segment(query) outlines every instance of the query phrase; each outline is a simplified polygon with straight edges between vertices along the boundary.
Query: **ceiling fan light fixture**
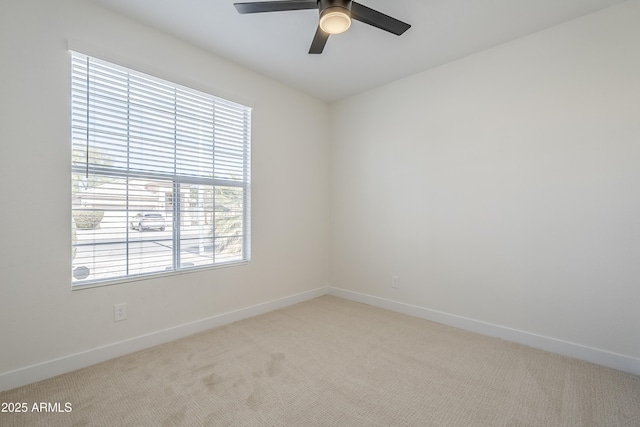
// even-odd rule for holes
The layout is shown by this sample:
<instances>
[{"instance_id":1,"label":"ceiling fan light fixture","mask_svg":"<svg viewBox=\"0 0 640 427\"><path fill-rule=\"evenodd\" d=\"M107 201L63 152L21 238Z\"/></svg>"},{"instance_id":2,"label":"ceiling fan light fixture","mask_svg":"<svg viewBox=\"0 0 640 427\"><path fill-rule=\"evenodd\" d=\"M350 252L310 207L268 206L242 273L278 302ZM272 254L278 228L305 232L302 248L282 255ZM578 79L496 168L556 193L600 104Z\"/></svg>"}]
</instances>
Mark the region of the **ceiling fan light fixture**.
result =
<instances>
[{"instance_id":1,"label":"ceiling fan light fixture","mask_svg":"<svg viewBox=\"0 0 640 427\"><path fill-rule=\"evenodd\" d=\"M319 25L322 30L329 34L339 34L345 32L351 26L351 17L349 12L347 9L340 7L327 7L322 13L320 17Z\"/></svg>"}]
</instances>

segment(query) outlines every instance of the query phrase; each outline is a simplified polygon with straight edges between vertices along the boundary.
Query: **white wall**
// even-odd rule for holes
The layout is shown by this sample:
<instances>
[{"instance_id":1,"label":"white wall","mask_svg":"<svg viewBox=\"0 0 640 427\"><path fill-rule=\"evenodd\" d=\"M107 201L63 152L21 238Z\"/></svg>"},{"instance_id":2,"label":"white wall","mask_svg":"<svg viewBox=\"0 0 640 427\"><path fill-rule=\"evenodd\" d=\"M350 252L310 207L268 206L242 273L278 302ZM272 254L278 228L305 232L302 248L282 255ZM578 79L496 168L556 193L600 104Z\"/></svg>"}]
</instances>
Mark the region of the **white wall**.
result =
<instances>
[{"instance_id":1,"label":"white wall","mask_svg":"<svg viewBox=\"0 0 640 427\"><path fill-rule=\"evenodd\" d=\"M626 356L640 368L640 168L640 2L634 1L585 17L350 98L332 106L330 285L352 292L416 306L441 313ZM399 289L391 289L391 275L399 275Z\"/></svg>"},{"instance_id":2,"label":"white wall","mask_svg":"<svg viewBox=\"0 0 640 427\"><path fill-rule=\"evenodd\" d=\"M71 357L54 368L75 367L74 355L199 321L230 311L321 288L329 282L336 287L638 358L640 256L640 116L639 3L627 3L345 100L332 107L170 37L81 0L26 0L0 3L0 225L0 378L19 383L31 366ZM253 262L249 265L71 292L70 170L68 38L93 49L101 56L253 107ZM113 304L128 302L129 319L113 323ZM390 289L391 274L400 276L400 289Z\"/></svg>"},{"instance_id":3,"label":"white wall","mask_svg":"<svg viewBox=\"0 0 640 427\"><path fill-rule=\"evenodd\" d=\"M22 0L0 2L0 181L2 197L0 251L0 375L12 371L207 318L223 313L327 286L328 246L328 154L327 136L328 105L156 31L82 0ZM67 48L68 38L89 47L108 59L253 107L252 262L248 265L77 291L70 291L71 240L70 217L70 58ZM113 305L122 302L128 303L128 321L113 323Z\"/></svg>"}]
</instances>

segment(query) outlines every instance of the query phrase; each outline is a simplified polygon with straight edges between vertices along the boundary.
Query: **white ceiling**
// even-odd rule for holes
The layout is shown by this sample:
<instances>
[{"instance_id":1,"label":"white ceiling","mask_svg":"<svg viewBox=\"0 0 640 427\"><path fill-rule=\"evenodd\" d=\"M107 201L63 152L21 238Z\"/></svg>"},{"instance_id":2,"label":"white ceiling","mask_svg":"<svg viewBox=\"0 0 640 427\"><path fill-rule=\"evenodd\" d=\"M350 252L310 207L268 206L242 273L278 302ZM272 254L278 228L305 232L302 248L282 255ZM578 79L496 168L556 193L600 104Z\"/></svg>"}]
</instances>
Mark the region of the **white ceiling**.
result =
<instances>
[{"instance_id":1,"label":"white ceiling","mask_svg":"<svg viewBox=\"0 0 640 427\"><path fill-rule=\"evenodd\" d=\"M322 55L311 55L307 53L317 25L318 13L312 10L239 15L233 6L234 0L92 0L97 3L147 24L290 86L327 101L334 101L451 61L616 4L625 0L359 0L362 4L411 24L412 28L399 37L356 21L346 33L330 37Z\"/></svg>"}]
</instances>

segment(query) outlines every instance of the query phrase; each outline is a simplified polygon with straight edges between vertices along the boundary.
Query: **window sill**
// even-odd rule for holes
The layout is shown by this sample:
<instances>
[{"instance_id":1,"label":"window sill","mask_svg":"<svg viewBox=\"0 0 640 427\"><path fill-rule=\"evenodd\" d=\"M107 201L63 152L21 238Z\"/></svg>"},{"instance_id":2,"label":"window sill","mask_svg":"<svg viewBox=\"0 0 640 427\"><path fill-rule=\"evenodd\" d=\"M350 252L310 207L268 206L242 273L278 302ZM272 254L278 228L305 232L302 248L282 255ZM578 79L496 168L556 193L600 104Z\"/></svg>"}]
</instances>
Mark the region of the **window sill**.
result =
<instances>
[{"instance_id":1,"label":"window sill","mask_svg":"<svg viewBox=\"0 0 640 427\"><path fill-rule=\"evenodd\" d=\"M204 271L215 270L224 268L239 267L250 264L251 260L247 260L243 261L235 261L213 265L204 266L158 273L151 273L115 279L109 279L98 281L93 281L72 283L71 290L74 291L120 284L157 279L161 279L169 277L202 272Z\"/></svg>"}]
</instances>

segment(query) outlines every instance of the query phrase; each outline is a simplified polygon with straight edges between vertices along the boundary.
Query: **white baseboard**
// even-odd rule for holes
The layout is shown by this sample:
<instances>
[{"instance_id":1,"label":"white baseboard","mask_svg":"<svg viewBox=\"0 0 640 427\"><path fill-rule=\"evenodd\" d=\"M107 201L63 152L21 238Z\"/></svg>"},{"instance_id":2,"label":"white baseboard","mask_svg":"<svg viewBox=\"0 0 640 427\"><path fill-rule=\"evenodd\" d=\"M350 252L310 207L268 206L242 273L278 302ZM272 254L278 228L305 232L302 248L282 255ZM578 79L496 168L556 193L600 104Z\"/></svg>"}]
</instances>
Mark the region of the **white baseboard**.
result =
<instances>
[{"instance_id":1,"label":"white baseboard","mask_svg":"<svg viewBox=\"0 0 640 427\"><path fill-rule=\"evenodd\" d=\"M0 374L0 391L5 391L76 370L111 359L155 346L240 320L262 314L327 294L428 320L493 337L499 338L562 355L576 358L640 376L640 359L635 358L556 339L425 308L369 295L332 287L324 287L274 300L159 331L52 360Z\"/></svg>"},{"instance_id":2,"label":"white baseboard","mask_svg":"<svg viewBox=\"0 0 640 427\"><path fill-rule=\"evenodd\" d=\"M118 357L178 339L246 318L252 317L324 295L328 294L328 288L319 288L313 290L270 301L192 322L100 347L0 374L0 392L8 390L66 373Z\"/></svg>"},{"instance_id":3,"label":"white baseboard","mask_svg":"<svg viewBox=\"0 0 640 427\"><path fill-rule=\"evenodd\" d=\"M640 376L640 359L614 353L570 342L497 325L404 303L338 288L330 287L327 294L342 298L405 314L489 336L502 339L558 354L579 359L617 370Z\"/></svg>"}]
</instances>

